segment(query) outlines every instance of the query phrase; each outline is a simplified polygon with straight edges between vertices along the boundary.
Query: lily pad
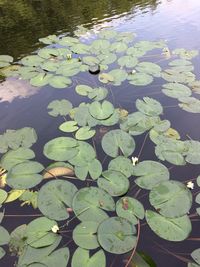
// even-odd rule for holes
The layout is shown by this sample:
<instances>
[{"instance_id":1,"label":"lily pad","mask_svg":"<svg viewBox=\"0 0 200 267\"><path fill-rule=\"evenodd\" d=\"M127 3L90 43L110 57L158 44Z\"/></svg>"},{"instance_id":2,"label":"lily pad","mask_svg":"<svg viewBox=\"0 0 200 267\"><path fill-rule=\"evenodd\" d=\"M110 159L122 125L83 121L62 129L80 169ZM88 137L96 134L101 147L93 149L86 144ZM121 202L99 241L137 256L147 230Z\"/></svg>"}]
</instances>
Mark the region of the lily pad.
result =
<instances>
[{"instance_id":1,"label":"lily pad","mask_svg":"<svg viewBox=\"0 0 200 267\"><path fill-rule=\"evenodd\" d=\"M162 69L161 68L159 65L151 62L141 62L137 64L136 69L138 72L145 73L149 74L156 77L160 77Z\"/></svg>"},{"instance_id":2,"label":"lily pad","mask_svg":"<svg viewBox=\"0 0 200 267\"><path fill-rule=\"evenodd\" d=\"M119 156L115 158L116 159L111 160L108 166L109 171L110 170L114 170L120 172L126 176L128 179L133 173L133 166L131 160L127 158L122 156Z\"/></svg>"},{"instance_id":3,"label":"lily pad","mask_svg":"<svg viewBox=\"0 0 200 267\"><path fill-rule=\"evenodd\" d=\"M50 111L48 111L48 114L54 117L56 117L60 115L61 116L66 116L73 107L71 103L71 102L67 101L69 100L61 99L63 100L55 100L49 103L49 106L48 104L47 109L50 109Z\"/></svg>"},{"instance_id":4,"label":"lily pad","mask_svg":"<svg viewBox=\"0 0 200 267\"><path fill-rule=\"evenodd\" d=\"M89 107L89 111L92 117L94 117L96 119L101 120L109 118L113 113L114 112L114 108L112 104L108 101L105 100L101 103L97 101L92 102L90 106Z\"/></svg>"},{"instance_id":5,"label":"lily pad","mask_svg":"<svg viewBox=\"0 0 200 267\"><path fill-rule=\"evenodd\" d=\"M135 237L136 231L135 226L125 219L120 217L111 217L107 219L106 219L99 225L97 233L98 240L101 246L106 251L113 254L123 254L128 252L133 249L136 244L136 235Z\"/></svg>"},{"instance_id":6,"label":"lily pad","mask_svg":"<svg viewBox=\"0 0 200 267\"><path fill-rule=\"evenodd\" d=\"M192 205L192 195L188 188L183 184L177 181L165 181L160 183L151 190L149 197L150 202L153 207L162 215L167 217L172 218L180 217L188 213Z\"/></svg>"},{"instance_id":7,"label":"lily pad","mask_svg":"<svg viewBox=\"0 0 200 267\"><path fill-rule=\"evenodd\" d=\"M6 191L2 189L0 189L0 207L2 203L6 200L7 196L8 195Z\"/></svg>"},{"instance_id":8,"label":"lily pad","mask_svg":"<svg viewBox=\"0 0 200 267\"><path fill-rule=\"evenodd\" d=\"M10 65L10 63L12 63L14 59L12 59L14 58L8 55L0 55L0 68L2 68L6 67Z\"/></svg>"},{"instance_id":9,"label":"lily pad","mask_svg":"<svg viewBox=\"0 0 200 267\"><path fill-rule=\"evenodd\" d=\"M79 129L78 125L77 127L77 122L75 121L67 121L63 123L59 126L59 129L64 132L73 132Z\"/></svg>"},{"instance_id":10,"label":"lily pad","mask_svg":"<svg viewBox=\"0 0 200 267\"><path fill-rule=\"evenodd\" d=\"M129 181L125 175L120 172L112 170L106 170L108 171L104 171L102 174L104 178L99 178L97 182L98 186L106 191L112 196L119 196L123 195L128 191L129 187L130 186Z\"/></svg>"},{"instance_id":11,"label":"lily pad","mask_svg":"<svg viewBox=\"0 0 200 267\"><path fill-rule=\"evenodd\" d=\"M27 236L26 243L35 248L39 248L51 245L56 241L57 237L57 235L51 231L52 227L57 224L56 222L49 219L45 217L40 217L42 218L38 218L32 221L28 224L26 230Z\"/></svg>"},{"instance_id":12,"label":"lily pad","mask_svg":"<svg viewBox=\"0 0 200 267\"><path fill-rule=\"evenodd\" d=\"M41 174L39 174L44 168L40 163L32 161L26 161L28 162L23 162L16 165L10 169L7 175L7 179L6 180L8 185L13 188L16 189L27 189L31 188L35 186L41 182L43 178Z\"/></svg>"},{"instance_id":13,"label":"lily pad","mask_svg":"<svg viewBox=\"0 0 200 267\"><path fill-rule=\"evenodd\" d=\"M118 64L123 67L126 66L124 67L130 68L134 68L138 63L138 59L136 57L130 56L122 56L124 57L120 57L118 60Z\"/></svg>"},{"instance_id":14,"label":"lily pad","mask_svg":"<svg viewBox=\"0 0 200 267\"><path fill-rule=\"evenodd\" d=\"M182 97L178 99L180 100L178 101L183 102L179 104L179 108L180 107L184 110L188 112L195 113L200 113L200 100L193 97Z\"/></svg>"},{"instance_id":15,"label":"lily pad","mask_svg":"<svg viewBox=\"0 0 200 267\"><path fill-rule=\"evenodd\" d=\"M86 126L81 128L76 132L75 137L77 140L86 140L91 138L95 135L96 131L91 129L90 127Z\"/></svg>"},{"instance_id":16,"label":"lily pad","mask_svg":"<svg viewBox=\"0 0 200 267\"><path fill-rule=\"evenodd\" d=\"M139 73L129 74L128 79L130 84L138 86L144 86L152 83L153 81L153 77L151 75L144 73L143 73L137 72Z\"/></svg>"},{"instance_id":17,"label":"lily pad","mask_svg":"<svg viewBox=\"0 0 200 267\"><path fill-rule=\"evenodd\" d=\"M3 168L9 171L12 167L18 164L29 160L34 158L35 157L35 153L30 149L22 147L19 148L15 150L11 150L6 153L1 159L1 161L0 163Z\"/></svg>"},{"instance_id":18,"label":"lily pad","mask_svg":"<svg viewBox=\"0 0 200 267\"><path fill-rule=\"evenodd\" d=\"M143 97L143 100L137 99L136 102L136 107L140 112L146 114L144 115L153 116L157 116L163 113L163 109L161 104L156 100L152 98L147 97Z\"/></svg>"},{"instance_id":19,"label":"lily pad","mask_svg":"<svg viewBox=\"0 0 200 267\"><path fill-rule=\"evenodd\" d=\"M63 220L68 219L69 215L67 211L67 207L72 207L72 200L77 190L76 186L71 183L67 181L59 180L55 180L49 182L42 186L42 187L39 192L38 197L38 207L42 213L46 216L51 219L58 220Z\"/></svg>"},{"instance_id":20,"label":"lily pad","mask_svg":"<svg viewBox=\"0 0 200 267\"><path fill-rule=\"evenodd\" d=\"M72 80L66 77L57 75L58 76L54 76L49 79L49 83L52 87L57 88L62 88L60 89L68 87L68 85L70 85L72 81L70 81Z\"/></svg>"},{"instance_id":21,"label":"lily pad","mask_svg":"<svg viewBox=\"0 0 200 267\"><path fill-rule=\"evenodd\" d=\"M1 235L0 242L0 246L5 245L7 245L9 243L10 237L9 233L8 232L4 227L0 226L0 237Z\"/></svg>"},{"instance_id":22,"label":"lily pad","mask_svg":"<svg viewBox=\"0 0 200 267\"><path fill-rule=\"evenodd\" d=\"M93 90L90 86L84 85L77 85L75 89L78 94L83 96L87 96L88 94L89 93L93 91Z\"/></svg>"},{"instance_id":23,"label":"lily pad","mask_svg":"<svg viewBox=\"0 0 200 267\"><path fill-rule=\"evenodd\" d=\"M192 93L189 87L186 86L182 84L176 83L167 83L169 84L164 84L163 87L162 92L166 95L170 97L177 98L183 97L187 97L191 95Z\"/></svg>"},{"instance_id":24,"label":"lily pad","mask_svg":"<svg viewBox=\"0 0 200 267\"><path fill-rule=\"evenodd\" d=\"M81 248L77 248L77 249L74 254L72 258L72 267L78 267L82 266L87 267L106 267L106 258L103 250L100 250L90 257L89 251Z\"/></svg>"},{"instance_id":25,"label":"lily pad","mask_svg":"<svg viewBox=\"0 0 200 267\"><path fill-rule=\"evenodd\" d=\"M195 250L191 253L191 256L196 263L200 264L200 248L199 248Z\"/></svg>"},{"instance_id":26,"label":"lily pad","mask_svg":"<svg viewBox=\"0 0 200 267\"><path fill-rule=\"evenodd\" d=\"M125 218L130 221L134 225L138 223L138 218L142 220L144 217L144 208L142 204L136 199L129 197L123 197L117 201L116 206L116 212L119 217L121 217Z\"/></svg>"},{"instance_id":27,"label":"lily pad","mask_svg":"<svg viewBox=\"0 0 200 267\"><path fill-rule=\"evenodd\" d=\"M70 137L58 137L56 138L51 140L45 144L43 152L46 157L53 160L58 161L66 161L73 158L74 157L78 154L78 148L77 150L78 143L76 140Z\"/></svg>"},{"instance_id":28,"label":"lily pad","mask_svg":"<svg viewBox=\"0 0 200 267\"><path fill-rule=\"evenodd\" d=\"M185 141L185 143L188 149L187 154L185 159L188 163L195 164L200 164L200 143L199 141L189 140L190 141Z\"/></svg>"},{"instance_id":29,"label":"lily pad","mask_svg":"<svg viewBox=\"0 0 200 267\"><path fill-rule=\"evenodd\" d=\"M155 186L156 185L163 181L165 181L169 180L169 172L167 168L162 164L158 162L152 161L147 160L147 161L140 162L134 166L133 171L133 175L137 177L138 177L135 181L136 184L142 188L150 190L154 188Z\"/></svg>"},{"instance_id":30,"label":"lily pad","mask_svg":"<svg viewBox=\"0 0 200 267\"><path fill-rule=\"evenodd\" d=\"M79 190L75 195L73 199L72 207L75 214L78 218L79 220L84 221L91 221L98 222L98 223L109 217L108 216L107 213L103 210L110 211L114 211L115 209L115 204L112 197L105 191L99 188L95 187L87 187Z\"/></svg>"},{"instance_id":31,"label":"lily pad","mask_svg":"<svg viewBox=\"0 0 200 267\"><path fill-rule=\"evenodd\" d=\"M169 241L176 241L174 242L186 240L189 235L192 229L191 223L190 220L187 215L181 216L183 217L173 218L168 218L158 214L158 213L154 212L150 210L146 210L146 220L152 231L162 238Z\"/></svg>"},{"instance_id":32,"label":"lily pad","mask_svg":"<svg viewBox=\"0 0 200 267\"><path fill-rule=\"evenodd\" d=\"M99 223L92 221L86 221L82 222L75 227L73 231L73 239L76 244L80 247L84 249L95 249L99 247L99 242L98 244L96 233L97 233L97 229L99 225Z\"/></svg>"}]
</instances>

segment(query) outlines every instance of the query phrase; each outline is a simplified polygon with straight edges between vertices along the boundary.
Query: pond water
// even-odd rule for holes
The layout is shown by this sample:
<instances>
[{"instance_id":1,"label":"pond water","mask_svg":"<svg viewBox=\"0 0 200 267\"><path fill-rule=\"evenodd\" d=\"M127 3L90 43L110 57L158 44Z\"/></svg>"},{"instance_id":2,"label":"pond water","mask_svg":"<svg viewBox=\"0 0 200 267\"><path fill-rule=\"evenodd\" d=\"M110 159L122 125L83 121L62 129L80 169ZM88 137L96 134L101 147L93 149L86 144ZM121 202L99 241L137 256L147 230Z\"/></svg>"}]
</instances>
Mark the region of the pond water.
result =
<instances>
[{"instance_id":1,"label":"pond water","mask_svg":"<svg viewBox=\"0 0 200 267\"><path fill-rule=\"evenodd\" d=\"M86 1L76 0L38 0L28 1L18 0L12 1L0 0L0 54L7 54L12 56L17 60L32 53L41 46L37 39L52 34L60 35L67 34L72 35L77 26L81 25L98 33L102 29L111 27L120 32L132 32L137 34L137 41L144 40L153 41L166 40L170 49L180 48L191 49L200 49L200 2L196 0L154 0L150 1L128 0L102 0L96 1L90 0ZM83 99L75 93L73 88L58 90L48 86L40 88L34 87L25 81L8 78L0 83L0 131L1 135L7 129L19 129L27 126L35 129L39 137L38 142L33 147L36 152L36 160L46 165L50 162L42 154L44 144L49 140L62 135L57 129L59 125L63 122L62 118L53 119L48 115L46 107L53 100L66 98L72 102L76 107ZM117 107L122 107L131 112L136 111L135 100L144 96L149 96L161 102L164 109L163 119L168 119L172 125L180 134L182 139L186 140L189 136L196 141L200 139L200 132L199 113L195 114L184 111L177 106L177 100L166 96L160 92L159 81L146 87L139 87L133 90L130 84L110 88L112 92L107 98ZM138 250L143 251L151 256L159 267L182 267L188 265L180 260L177 255L189 258L190 253L199 246L198 242L187 240L183 242L170 242L162 240L151 231L145 224L142 228L138 246ZM183 182L198 176L200 169L200 165L172 166L168 163L164 163L170 170L171 178ZM153 143L147 139L139 160L156 160ZM5 217L3 224L7 229L12 230L18 225L29 222L30 218ZM19 202L5 210L7 214L30 214L33 210L27 207L19 209ZM77 77L77 82L85 84L101 84L94 75L88 80L87 74L82 74ZM200 56L196 56L192 61L195 67L195 73L200 79ZM1 260L0 266L13 266L15 259L7 256ZM135 155L140 152L145 135L134 138L137 144ZM192 236L200 237L199 221L194 221ZM116 259L111 267L124 267L123 262ZM164 68L167 64L165 60L152 57L154 62L159 62ZM176 255L174 256L158 247L157 243ZM140 194L139 199L145 199L144 192ZM96 145L101 143L96 139ZM149 201L144 200L147 206ZM77 84L74 79L73 85ZM191 213L195 212L194 208Z\"/></svg>"}]
</instances>

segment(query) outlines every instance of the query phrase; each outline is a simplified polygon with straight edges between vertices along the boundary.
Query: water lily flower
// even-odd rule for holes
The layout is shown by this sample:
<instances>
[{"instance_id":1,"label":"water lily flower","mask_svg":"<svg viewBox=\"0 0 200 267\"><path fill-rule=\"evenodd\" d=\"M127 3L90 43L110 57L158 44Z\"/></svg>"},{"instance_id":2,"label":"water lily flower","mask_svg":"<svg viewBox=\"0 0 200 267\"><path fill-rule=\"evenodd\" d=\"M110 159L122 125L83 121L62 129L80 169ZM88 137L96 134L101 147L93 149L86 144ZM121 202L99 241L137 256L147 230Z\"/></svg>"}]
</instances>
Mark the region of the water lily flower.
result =
<instances>
[{"instance_id":1,"label":"water lily flower","mask_svg":"<svg viewBox=\"0 0 200 267\"><path fill-rule=\"evenodd\" d=\"M136 162L137 164L139 159L136 157L132 157L131 160L132 158L132 163L134 167L136 164Z\"/></svg>"},{"instance_id":2,"label":"water lily flower","mask_svg":"<svg viewBox=\"0 0 200 267\"><path fill-rule=\"evenodd\" d=\"M57 233L59 230L59 229L58 225L54 225L51 229L53 233Z\"/></svg>"},{"instance_id":3,"label":"water lily flower","mask_svg":"<svg viewBox=\"0 0 200 267\"><path fill-rule=\"evenodd\" d=\"M190 190L194 189L194 183L191 181L190 180L187 184L187 188L192 189Z\"/></svg>"},{"instance_id":4,"label":"water lily flower","mask_svg":"<svg viewBox=\"0 0 200 267\"><path fill-rule=\"evenodd\" d=\"M136 72L137 71L133 69L132 72L132 74L135 74Z\"/></svg>"}]
</instances>

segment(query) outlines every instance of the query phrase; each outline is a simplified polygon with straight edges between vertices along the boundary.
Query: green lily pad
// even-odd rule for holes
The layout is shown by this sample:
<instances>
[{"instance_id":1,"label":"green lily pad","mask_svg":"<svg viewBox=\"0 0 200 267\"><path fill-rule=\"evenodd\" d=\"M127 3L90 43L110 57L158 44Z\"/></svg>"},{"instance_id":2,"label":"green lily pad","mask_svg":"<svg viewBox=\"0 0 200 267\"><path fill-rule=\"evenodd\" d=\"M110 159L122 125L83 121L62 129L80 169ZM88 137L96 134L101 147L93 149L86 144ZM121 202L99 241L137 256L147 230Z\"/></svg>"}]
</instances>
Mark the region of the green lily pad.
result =
<instances>
[{"instance_id":1,"label":"green lily pad","mask_svg":"<svg viewBox=\"0 0 200 267\"><path fill-rule=\"evenodd\" d=\"M98 77L100 82L105 83L113 82L114 81L114 77L108 73L100 73Z\"/></svg>"},{"instance_id":2,"label":"green lily pad","mask_svg":"<svg viewBox=\"0 0 200 267\"><path fill-rule=\"evenodd\" d=\"M195 57L199 54L198 50L188 50L181 48L180 48L173 50L173 52L172 53L176 55L179 55L181 59L184 59L189 60Z\"/></svg>"},{"instance_id":3,"label":"green lily pad","mask_svg":"<svg viewBox=\"0 0 200 267\"><path fill-rule=\"evenodd\" d=\"M0 226L0 237L1 235L0 242L0 246L7 245L8 244L10 240L10 236L8 232L4 227Z\"/></svg>"},{"instance_id":4,"label":"green lily pad","mask_svg":"<svg viewBox=\"0 0 200 267\"><path fill-rule=\"evenodd\" d=\"M31 188L35 186L41 182L43 178L42 175L39 174L44 168L40 163L32 161L26 161L28 162L23 162L16 165L12 167L9 171L7 175L7 179L6 180L8 185L13 188L16 189L27 189Z\"/></svg>"},{"instance_id":5,"label":"green lily pad","mask_svg":"<svg viewBox=\"0 0 200 267\"><path fill-rule=\"evenodd\" d=\"M167 217L172 218L180 217L188 213L192 205L192 195L188 188L183 184L177 181L170 180L172 181L165 181L160 183L154 187L151 191L149 196L149 200L151 204L155 209L159 211L160 214Z\"/></svg>"},{"instance_id":6,"label":"green lily pad","mask_svg":"<svg viewBox=\"0 0 200 267\"><path fill-rule=\"evenodd\" d=\"M77 122L75 121L67 121L63 123L59 126L59 129L64 132L73 132L79 129L78 125L77 127Z\"/></svg>"},{"instance_id":7,"label":"green lily pad","mask_svg":"<svg viewBox=\"0 0 200 267\"><path fill-rule=\"evenodd\" d=\"M56 138L51 140L45 144L43 152L46 157L53 160L58 161L66 161L73 158L74 157L78 154L78 150L77 148L78 144L76 140L70 137L58 137Z\"/></svg>"},{"instance_id":8,"label":"green lily pad","mask_svg":"<svg viewBox=\"0 0 200 267\"><path fill-rule=\"evenodd\" d=\"M118 64L123 67L126 66L124 67L130 68L134 68L138 63L138 59L136 57L130 56L123 56L118 59Z\"/></svg>"},{"instance_id":9,"label":"green lily pad","mask_svg":"<svg viewBox=\"0 0 200 267\"><path fill-rule=\"evenodd\" d=\"M0 163L3 168L9 171L12 167L18 164L29 160L34 158L35 157L35 153L30 149L22 147L19 148L15 150L11 150L6 153L1 159L1 161Z\"/></svg>"},{"instance_id":10,"label":"green lily pad","mask_svg":"<svg viewBox=\"0 0 200 267\"><path fill-rule=\"evenodd\" d=\"M72 81L67 77L56 75L58 76L54 76L49 79L49 85L50 85L55 88L60 88L60 89L68 87L68 85L70 85Z\"/></svg>"},{"instance_id":11,"label":"green lily pad","mask_svg":"<svg viewBox=\"0 0 200 267\"><path fill-rule=\"evenodd\" d=\"M1 205L6 199L8 195L6 191L2 189L0 189L0 207Z\"/></svg>"},{"instance_id":12,"label":"green lily pad","mask_svg":"<svg viewBox=\"0 0 200 267\"><path fill-rule=\"evenodd\" d=\"M109 118L113 113L114 112L114 108L112 104L109 101L105 100L101 103L97 101L92 102L90 106L89 107L89 111L92 117L96 118L94 119L103 120Z\"/></svg>"},{"instance_id":13,"label":"green lily pad","mask_svg":"<svg viewBox=\"0 0 200 267\"><path fill-rule=\"evenodd\" d=\"M134 151L135 147L135 142L133 138L127 133L121 130L117 129L118 130L112 130L105 134L102 139L102 147L105 153L111 157L116 157L119 155L119 151L121 151L124 155L126 157L130 156Z\"/></svg>"},{"instance_id":14,"label":"green lily pad","mask_svg":"<svg viewBox=\"0 0 200 267\"><path fill-rule=\"evenodd\" d=\"M123 254L128 252L133 249L136 244L136 235L135 237L136 231L135 226L125 219L120 217L111 217L101 222L101 223L98 228L97 234L98 240L101 246L106 251L113 254Z\"/></svg>"},{"instance_id":15,"label":"green lily pad","mask_svg":"<svg viewBox=\"0 0 200 267\"><path fill-rule=\"evenodd\" d=\"M50 44L57 43L59 39L56 35L49 35L49 36L42 38L39 39L39 41L45 44Z\"/></svg>"},{"instance_id":16,"label":"green lily pad","mask_svg":"<svg viewBox=\"0 0 200 267\"><path fill-rule=\"evenodd\" d=\"M128 77L129 83L133 85L140 86L144 86L152 83L153 81L153 77L151 75L144 73L137 72L139 73L130 74Z\"/></svg>"},{"instance_id":17,"label":"green lily pad","mask_svg":"<svg viewBox=\"0 0 200 267\"><path fill-rule=\"evenodd\" d=\"M192 229L191 223L190 220L187 215L181 216L183 217L173 218L168 218L158 214L158 213L154 212L150 210L146 210L146 220L152 231L162 238L169 241L176 241L174 242L186 240L189 235Z\"/></svg>"},{"instance_id":18,"label":"green lily pad","mask_svg":"<svg viewBox=\"0 0 200 267\"><path fill-rule=\"evenodd\" d=\"M117 53L121 53L127 50L128 48L129 47L125 44L127 43L125 43L121 41L122 42L118 41L120 42L115 42L111 44L110 49L110 51Z\"/></svg>"},{"instance_id":19,"label":"green lily pad","mask_svg":"<svg viewBox=\"0 0 200 267\"><path fill-rule=\"evenodd\" d=\"M22 57L21 63L25 66L30 66L32 67L37 66L35 67L40 66L40 64L45 60L43 59L37 55L29 55L31 56L27 56L23 58Z\"/></svg>"},{"instance_id":20,"label":"green lily pad","mask_svg":"<svg viewBox=\"0 0 200 267\"><path fill-rule=\"evenodd\" d=\"M108 90L106 88L100 87L99 88L95 88L91 91L89 92L87 96L88 96L88 98L96 101L100 101L106 98L108 94Z\"/></svg>"},{"instance_id":21,"label":"green lily pad","mask_svg":"<svg viewBox=\"0 0 200 267\"><path fill-rule=\"evenodd\" d=\"M73 236L72 236L75 243L80 247L84 249L95 249L99 247L99 242L98 244L96 233L97 233L97 229L99 225L99 223L92 221L85 221L83 222L82 222L75 227L73 231Z\"/></svg>"},{"instance_id":22,"label":"green lily pad","mask_svg":"<svg viewBox=\"0 0 200 267\"><path fill-rule=\"evenodd\" d=\"M140 162L133 167L133 175L137 177L138 177L135 181L136 184L142 188L150 190L154 188L155 186L161 182L169 180L169 172L167 168L162 164L158 162L152 161L147 160L147 161Z\"/></svg>"},{"instance_id":23,"label":"green lily pad","mask_svg":"<svg viewBox=\"0 0 200 267\"><path fill-rule=\"evenodd\" d=\"M72 267L78 267L82 266L87 267L106 267L106 258L103 250L100 250L94 254L90 257L89 251L81 248L77 248L72 258Z\"/></svg>"},{"instance_id":24,"label":"green lily pad","mask_svg":"<svg viewBox=\"0 0 200 267\"><path fill-rule=\"evenodd\" d=\"M185 59L178 59L171 61L169 64L169 66L187 66L192 64L191 61L189 61Z\"/></svg>"},{"instance_id":25,"label":"green lily pad","mask_svg":"<svg viewBox=\"0 0 200 267\"><path fill-rule=\"evenodd\" d=\"M97 57L100 62L101 65L106 65L111 64L115 62L117 58L116 54L107 52L106 52L102 54L99 54ZM101 69L102 71L102 68Z\"/></svg>"},{"instance_id":26,"label":"green lily pad","mask_svg":"<svg viewBox=\"0 0 200 267\"><path fill-rule=\"evenodd\" d=\"M179 108L180 107L184 110L188 112L195 113L200 113L200 100L193 97L182 97L178 99L180 100L178 101L183 102L179 104Z\"/></svg>"},{"instance_id":27,"label":"green lily pad","mask_svg":"<svg viewBox=\"0 0 200 267\"><path fill-rule=\"evenodd\" d=\"M141 62L137 64L136 69L138 72L145 73L149 74L156 77L160 77L162 69L161 68L159 65L151 62Z\"/></svg>"},{"instance_id":28,"label":"green lily pad","mask_svg":"<svg viewBox=\"0 0 200 267\"><path fill-rule=\"evenodd\" d=\"M115 209L115 204L112 197L105 191L99 188L95 187L87 187L79 190L75 195L73 199L72 206L74 212L78 219L82 221L91 221L98 222L98 223L109 217L108 216L107 213L103 210L110 211L114 211Z\"/></svg>"},{"instance_id":29,"label":"green lily pad","mask_svg":"<svg viewBox=\"0 0 200 267\"><path fill-rule=\"evenodd\" d=\"M115 158L116 159L111 160L108 166L109 171L110 170L113 170L121 172L123 174L128 178L133 174L133 166L131 160L127 158L122 156L119 156Z\"/></svg>"},{"instance_id":30,"label":"green lily pad","mask_svg":"<svg viewBox=\"0 0 200 267\"><path fill-rule=\"evenodd\" d=\"M76 132L75 137L77 140L86 140L91 138L95 135L96 131L95 130L91 130L91 128L87 126L81 128Z\"/></svg>"},{"instance_id":31,"label":"green lily pad","mask_svg":"<svg viewBox=\"0 0 200 267\"><path fill-rule=\"evenodd\" d=\"M100 30L99 36L100 38L105 39L111 39L117 36L118 36L117 32L113 30L102 30L101 32Z\"/></svg>"},{"instance_id":32,"label":"green lily pad","mask_svg":"<svg viewBox=\"0 0 200 267\"><path fill-rule=\"evenodd\" d=\"M67 181L59 180L55 180L49 182L42 186L42 187L39 192L38 197L38 207L42 213L46 216L51 219L58 220L63 220L68 219L69 215L67 211L67 207L71 207L72 205L72 200L77 190L76 186L71 183Z\"/></svg>"},{"instance_id":33,"label":"green lily pad","mask_svg":"<svg viewBox=\"0 0 200 267\"><path fill-rule=\"evenodd\" d=\"M136 107L140 112L146 114L144 115L153 116L157 116L163 113L163 109L161 104L156 100L152 98L147 97L143 97L143 100L137 99L136 102Z\"/></svg>"},{"instance_id":34,"label":"green lily pad","mask_svg":"<svg viewBox=\"0 0 200 267\"><path fill-rule=\"evenodd\" d=\"M187 97L191 95L192 93L189 87L186 86L182 84L176 83L167 83L169 84L164 84L163 87L162 92L166 95L170 97L177 98L183 97Z\"/></svg>"},{"instance_id":35,"label":"green lily pad","mask_svg":"<svg viewBox=\"0 0 200 267\"><path fill-rule=\"evenodd\" d=\"M108 73L107 74L113 78L113 81L111 80L112 83L117 86L121 85L121 83L127 79L127 72L125 70L121 69L114 69L112 70Z\"/></svg>"},{"instance_id":36,"label":"green lily pad","mask_svg":"<svg viewBox=\"0 0 200 267\"><path fill-rule=\"evenodd\" d=\"M73 119L77 122L79 126L86 126L88 125L89 127L93 127L97 125L98 123L98 121L93 117L92 116L89 111L89 107L86 105L80 105L79 107L74 110L74 114Z\"/></svg>"},{"instance_id":37,"label":"green lily pad","mask_svg":"<svg viewBox=\"0 0 200 267\"><path fill-rule=\"evenodd\" d=\"M100 39L98 40L94 40L91 46L92 51L96 54L98 54L100 52L108 50L110 46L110 42L108 40L104 39Z\"/></svg>"},{"instance_id":38,"label":"green lily pad","mask_svg":"<svg viewBox=\"0 0 200 267\"><path fill-rule=\"evenodd\" d=\"M55 100L49 103L49 106L48 104L47 109L50 109L50 111L48 111L48 114L54 117L56 117L60 115L61 116L66 116L73 107L71 103L71 102L67 101L69 100L61 99L63 100Z\"/></svg>"},{"instance_id":39,"label":"green lily pad","mask_svg":"<svg viewBox=\"0 0 200 267\"><path fill-rule=\"evenodd\" d=\"M196 263L200 264L200 248L199 248L195 250L191 253L191 256Z\"/></svg>"},{"instance_id":40,"label":"green lily pad","mask_svg":"<svg viewBox=\"0 0 200 267\"><path fill-rule=\"evenodd\" d=\"M161 77L165 80L169 82L185 83L186 84L194 81L195 80L195 76L192 72L188 71L184 71L184 72L180 70L171 68L172 69L167 69L163 72L161 73Z\"/></svg>"},{"instance_id":41,"label":"green lily pad","mask_svg":"<svg viewBox=\"0 0 200 267\"><path fill-rule=\"evenodd\" d=\"M142 220L144 217L144 208L142 204L136 199L129 197L123 197L117 201L116 206L116 212L119 217L122 217L130 221L134 225L138 223L138 218Z\"/></svg>"},{"instance_id":42,"label":"green lily pad","mask_svg":"<svg viewBox=\"0 0 200 267\"><path fill-rule=\"evenodd\" d=\"M4 249L0 247L0 259L2 259L5 255L6 253Z\"/></svg>"},{"instance_id":43,"label":"green lily pad","mask_svg":"<svg viewBox=\"0 0 200 267\"><path fill-rule=\"evenodd\" d=\"M104 178L98 178L97 185L98 183L98 186L106 191L112 196L119 196L123 195L128 191L129 187L130 186L129 181L125 175L120 172L112 170L106 170L108 171L104 171L102 174Z\"/></svg>"},{"instance_id":44,"label":"green lily pad","mask_svg":"<svg viewBox=\"0 0 200 267\"><path fill-rule=\"evenodd\" d=\"M200 164L200 142L198 141L188 140L190 141L185 141L185 143L188 148L187 154L185 159L188 163L195 164Z\"/></svg>"},{"instance_id":45,"label":"green lily pad","mask_svg":"<svg viewBox=\"0 0 200 267\"><path fill-rule=\"evenodd\" d=\"M93 90L90 86L84 85L77 85L75 89L78 94L83 96L87 96L88 94L89 93L93 91Z\"/></svg>"},{"instance_id":46,"label":"green lily pad","mask_svg":"<svg viewBox=\"0 0 200 267\"><path fill-rule=\"evenodd\" d=\"M58 236L54 233L51 230L53 226L57 225L57 223L56 222L45 217L40 217L42 218L38 218L32 221L28 224L26 230L27 236L26 243L35 248L39 248L51 245L56 241L57 237Z\"/></svg>"},{"instance_id":47,"label":"green lily pad","mask_svg":"<svg viewBox=\"0 0 200 267\"><path fill-rule=\"evenodd\" d=\"M0 55L0 68L2 68L6 67L10 65L10 63L12 63L14 59L12 59L14 58L8 55Z\"/></svg>"}]
</instances>

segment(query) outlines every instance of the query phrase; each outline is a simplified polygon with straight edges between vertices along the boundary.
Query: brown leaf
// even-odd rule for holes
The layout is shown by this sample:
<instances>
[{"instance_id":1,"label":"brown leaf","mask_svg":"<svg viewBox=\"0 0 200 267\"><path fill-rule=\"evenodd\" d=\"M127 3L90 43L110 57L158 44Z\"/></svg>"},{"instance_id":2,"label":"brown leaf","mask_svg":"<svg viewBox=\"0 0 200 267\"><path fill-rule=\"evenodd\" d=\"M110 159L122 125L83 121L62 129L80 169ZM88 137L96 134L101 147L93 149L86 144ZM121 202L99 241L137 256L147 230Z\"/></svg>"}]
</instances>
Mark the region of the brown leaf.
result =
<instances>
[{"instance_id":1,"label":"brown leaf","mask_svg":"<svg viewBox=\"0 0 200 267\"><path fill-rule=\"evenodd\" d=\"M65 176L63 175L72 176L74 175L74 173L73 169L71 169L67 167L55 167L53 168L52 168L48 170L46 170L43 174L44 179L53 178L60 176Z\"/></svg>"}]
</instances>

